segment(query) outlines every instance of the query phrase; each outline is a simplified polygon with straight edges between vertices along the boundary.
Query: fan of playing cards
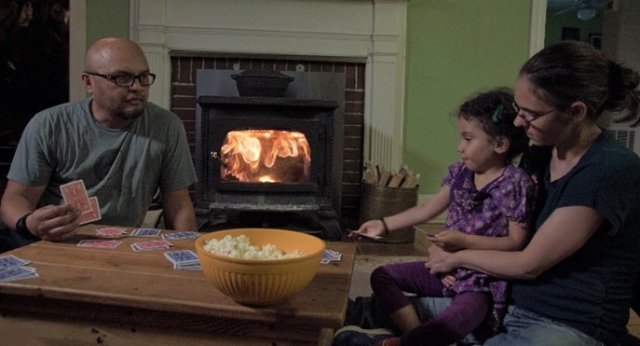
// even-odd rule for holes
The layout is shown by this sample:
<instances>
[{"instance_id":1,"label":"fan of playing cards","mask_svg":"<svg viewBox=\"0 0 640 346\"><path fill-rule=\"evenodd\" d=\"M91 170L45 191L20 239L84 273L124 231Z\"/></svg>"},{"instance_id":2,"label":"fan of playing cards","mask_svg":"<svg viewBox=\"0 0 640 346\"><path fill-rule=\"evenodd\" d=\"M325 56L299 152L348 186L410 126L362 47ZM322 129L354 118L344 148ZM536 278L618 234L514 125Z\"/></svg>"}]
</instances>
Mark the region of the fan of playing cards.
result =
<instances>
[{"instance_id":1,"label":"fan of playing cards","mask_svg":"<svg viewBox=\"0 0 640 346\"><path fill-rule=\"evenodd\" d=\"M83 180L76 180L59 186L65 203L70 204L81 211L81 215L79 219L79 224L81 225L100 220L101 218L101 213L99 203L97 197L89 197Z\"/></svg>"}]
</instances>

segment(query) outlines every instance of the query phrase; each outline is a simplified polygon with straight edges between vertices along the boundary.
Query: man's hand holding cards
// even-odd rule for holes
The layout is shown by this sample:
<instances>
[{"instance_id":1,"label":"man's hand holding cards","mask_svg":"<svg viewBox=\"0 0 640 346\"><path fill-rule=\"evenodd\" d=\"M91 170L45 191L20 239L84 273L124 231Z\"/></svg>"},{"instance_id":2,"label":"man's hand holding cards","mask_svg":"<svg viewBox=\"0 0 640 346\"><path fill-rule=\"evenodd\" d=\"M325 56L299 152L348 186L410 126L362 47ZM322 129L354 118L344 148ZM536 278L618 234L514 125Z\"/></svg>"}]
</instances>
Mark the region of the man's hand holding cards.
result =
<instances>
[{"instance_id":1,"label":"man's hand holding cards","mask_svg":"<svg viewBox=\"0 0 640 346\"><path fill-rule=\"evenodd\" d=\"M97 197L89 197L84 184L83 180L76 180L59 186L65 203L72 205L82 213L77 222L81 225L96 221L101 219L101 213Z\"/></svg>"}]
</instances>

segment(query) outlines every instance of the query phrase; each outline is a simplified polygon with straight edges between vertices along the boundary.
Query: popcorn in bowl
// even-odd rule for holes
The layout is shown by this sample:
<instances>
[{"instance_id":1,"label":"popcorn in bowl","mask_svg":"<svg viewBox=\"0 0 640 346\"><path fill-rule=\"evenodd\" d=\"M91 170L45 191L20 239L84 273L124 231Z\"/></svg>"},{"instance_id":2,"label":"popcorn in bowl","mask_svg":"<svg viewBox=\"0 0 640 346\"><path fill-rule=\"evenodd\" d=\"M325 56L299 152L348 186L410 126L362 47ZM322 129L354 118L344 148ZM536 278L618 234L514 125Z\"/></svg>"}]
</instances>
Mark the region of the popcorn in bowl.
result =
<instances>
[{"instance_id":1,"label":"popcorn in bowl","mask_svg":"<svg viewBox=\"0 0 640 346\"><path fill-rule=\"evenodd\" d=\"M205 241L204 249L218 255L226 256L234 258L265 260L292 258L300 257L304 255L303 251L297 250L287 253L280 250L273 244L268 243L260 247L253 245L250 240L246 235L242 234L235 237L227 235L220 239L212 239L206 242Z\"/></svg>"},{"instance_id":2,"label":"popcorn in bowl","mask_svg":"<svg viewBox=\"0 0 640 346\"><path fill-rule=\"evenodd\" d=\"M218 230L200 236L195 242L195 249L200 261L203 274L218 290L238 303L256 306L267 306L281 303L303 290L313 279L320 268L325 242L316 236L297 231L266 228L238 228L236 229ZM261 259L240 257L246 252ZM290 256L272 259L271 256Z\"/></svg>"}]
</instances>

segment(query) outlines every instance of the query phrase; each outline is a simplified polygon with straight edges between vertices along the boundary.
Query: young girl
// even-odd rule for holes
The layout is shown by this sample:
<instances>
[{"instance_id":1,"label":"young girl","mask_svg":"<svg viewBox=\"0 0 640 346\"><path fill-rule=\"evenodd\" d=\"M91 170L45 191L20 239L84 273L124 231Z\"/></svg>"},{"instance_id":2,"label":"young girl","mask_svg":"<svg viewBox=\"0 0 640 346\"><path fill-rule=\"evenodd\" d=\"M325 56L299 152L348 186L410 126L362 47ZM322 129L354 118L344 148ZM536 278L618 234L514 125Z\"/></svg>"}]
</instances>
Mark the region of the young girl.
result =
<instances>
[{"instance_id":1,"label":"young girl","mask_svg":"<svg viewBox=\"0 0 640 346\"><path fill-rule=\"evenodd\" d=\"M457 120L460 137L458 149L462 159L451 165L441 188L429 202L388 217L365 222L352 236L371 235L379 236L395 230L425 222L447 209L446 223L442 232L430 237L432 242L449 251L461 249L485 249L518 250L525 246L528 239L527 228L534 185L526 172L512 165L512 160L526 148L527 140L524 132L512 124L516 115L512 107L513 97L508 91L494 90L471 98L459 107ZM441 278L431 274L422 261L382 265L371 274L371 286L383 313L389 316L404 336L384 340L384 345L413 345L427 343L431 345L449 345L458 341L490 317L491 327L496 330L505 311L506 299L506 282L475 271L461 268ZM414 293L418 296L452 296L451 305L438 316L422 324L404 292ZM334 344L339 344L341 339L338 333ZM354 341L353 333L348 338Z\"/></svg>"}]
</instances>

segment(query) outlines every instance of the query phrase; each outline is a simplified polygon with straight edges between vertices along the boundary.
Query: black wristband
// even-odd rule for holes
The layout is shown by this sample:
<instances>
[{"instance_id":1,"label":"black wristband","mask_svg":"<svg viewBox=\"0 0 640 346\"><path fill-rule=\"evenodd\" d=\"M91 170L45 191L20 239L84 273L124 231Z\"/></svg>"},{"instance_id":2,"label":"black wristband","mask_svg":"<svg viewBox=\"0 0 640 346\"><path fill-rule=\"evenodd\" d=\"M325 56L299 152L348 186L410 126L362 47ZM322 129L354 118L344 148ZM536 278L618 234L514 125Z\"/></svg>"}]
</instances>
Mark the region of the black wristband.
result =
<instances>
[{"instance_id":1,"label":"black wristband","mask_svg":"<svg viewBox=\"0 0 640 346\"><path fill-rule=\"evenodd\" d=\"M387 235L390 233L388 232L390 232L388 227L384 219L384 217L381 217L380 220L382 222L384 229L384 233L382 234Z\"/></svg>"},{"instance_id":2,"label":"black wristband","mask_svg":"<svg viewBox=\"0 0 640 346\"><path fill-rule=\"evenodd\" d=\"M31 211L20 218L16 223L15 228L18 235L24 238L36 240L40 239L34 235L30 232L26 223L26 221L27 217L31 215L33 213Z\"/></svg>"}]
</instances>

